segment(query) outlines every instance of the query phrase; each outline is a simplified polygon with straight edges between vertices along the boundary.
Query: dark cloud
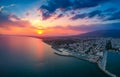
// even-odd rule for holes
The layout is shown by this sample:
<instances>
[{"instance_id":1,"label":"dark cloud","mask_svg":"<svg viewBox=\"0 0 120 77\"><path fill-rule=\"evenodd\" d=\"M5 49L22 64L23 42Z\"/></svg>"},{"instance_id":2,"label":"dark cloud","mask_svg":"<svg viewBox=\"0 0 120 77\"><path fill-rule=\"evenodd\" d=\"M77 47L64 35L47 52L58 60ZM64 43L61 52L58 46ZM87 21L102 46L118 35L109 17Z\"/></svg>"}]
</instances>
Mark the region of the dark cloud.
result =
<instances>
[{"instance_id":1,"label":"dark cloud","mask_svg":"<svg viewBox=\"0 0 120 77\"><path fill-rule=\"evenodd\" d=\"M22 20L15 15L14 14L10 14L8 15L1 12L0 13L0 28L8 28L12 26L19 27L25 27L29 25L30 26L31 26L29 22L27 21ZM13 18L14 21L12 21Z\"/></svg>"},{"instance_id":2,"label":"dark cloud","mask_svg":"<svg viewBox=\"0 0 120 77\"><path fill-rule=\"evenodd\" d=\"M81 19L87 17L87 14L85 12L84 14L80 14L76 15L71 18L72 20Z\"/></svg>"},{"instance_id":3,"label":"dark cloud","mask_svg":"<svg viewBox=\"0 0 120 77\"><path fill-rule=\"evenodd\" d=\"M2 24L7 23L11 23L11 21L9 19L9 15L3 14L1 11L0 13L0 27L4 27L6 26Z\"/></svg>"},{"instance_id":4,"label":"dark cloud","mask_svg":"<svg viewBox=\"0 0 120 77\"><path fill-rule=\"evenodd\" d=\"M118 10L117 8L109 8L105 10L103 11L105 12L114 12Z\"/></svg>"},{"instance_id":5,"label":"dark cloud","mask_svg":"<svg viewBox=\"0 0 120 77\"><path fill-rule=\"evenodd\" d=\"M110 8L104 11L101 11L101 10L94 10L95 11L89 12L89 13L78 14L72 17L72 18L69 18L73 20L82 19L86 17L88 18L94 18L94 17L97 17L99 19L103 20L103 21L108 21L108 20L120 20L120 11L117 11L117 9L114 8ZM117 12L116 11L117 11ZM111 12L111 13L110 13Z\"/></svg>"},{"instance_id":6,"label":"dark cloud","mask_svg":"<svg viewBox=\"0 0 120 77\"><path fill-rule=\"evenodd\" d=\"M42 13L43 19L46 19L50 17L54 14L57 9L60 9L64 12L70 10L74 10L78 9L89 8L98 6L98 5L103 3L106 2L111 1L109 0L49 0L48 3L49 4L44 4L38 9L42 10Z\"/></svg>"},{"instance_id":7,"label":"dark cloud","mask_svg":"<svg viewBox=\"0 0 120 77\"><path fill-rule=\"evenodd\" d=\"M105 19L106 21L111 20L120 20L120 11L118 11L112 14L107 18Z\"/></svg>"},{"instance_id":8,"label":"dark cloud","mask_svg":"<svg viewBox=\"0 0 120 77\"><path fill-rule=\"evenodd\" d=\"M88 13L78 14L74 16L71 18L69 18L73 20L80 19L87 17L88 18L92 18L96 16L101 17L103 17L103 15L101 10L96 10Z\"/></svg>"},{"instance_id":9,"label":"dark cloud","mask_svg":"<svg viewBox=\"0 0 120 77\"><path fill-rule=\"evenodd\" d=\"M55 14L55 12L57 9L61 9L59 10L63 11L67 10L68 6L70 6L70 1L68 0L50 0L49 2L48 0L48 5L42 5L40 8L40 9L42 12L43 20L48 18L51 17L52 14Z\"/></svg>"},{"instance_id":10,"label":"dark cloud","mask_svg":"<svg viewBox=\"0 0 120 77\"><path fill-rule=\"evenodd\" d=\"M13 14L11 14L10 13L9 18L13 18L17 21L22 20L20 18Z\"/></svg>"},{"instance_id":11,"label":"dark cloud","mask_svg":"<svg viewBox=\"0 0 120 77\"><path fill-rule=\"evenodd\" d=\"M60 14L54 19L56 19L60 18L64 16L64 14Z\"/></svg>"},{"instance_id":12,"label":"dark cloud","mask_svg":"<svg viewBox=\"0 0 120 77\"><path fill-rule=\"evenodd\" d=\"M89 13L88 12L88 17L91 18L93 18L95 16L101 16L102 11L98 10L94 10L96 11L93 11Z\"/></svg>"}]
</instances>

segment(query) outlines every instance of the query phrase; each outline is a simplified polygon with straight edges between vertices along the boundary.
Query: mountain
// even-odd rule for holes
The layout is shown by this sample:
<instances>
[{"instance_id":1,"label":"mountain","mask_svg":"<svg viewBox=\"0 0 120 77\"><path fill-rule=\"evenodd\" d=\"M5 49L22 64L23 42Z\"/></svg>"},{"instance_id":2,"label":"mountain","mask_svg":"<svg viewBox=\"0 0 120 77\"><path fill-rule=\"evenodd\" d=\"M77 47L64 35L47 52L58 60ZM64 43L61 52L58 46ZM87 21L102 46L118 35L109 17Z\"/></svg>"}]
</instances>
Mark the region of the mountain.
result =
<instances>
[{"instance_id":1,"label":"mountain","mask_svg":"<svg viewBox=\"0 0 120 77\"><path fill-rule=\"evenodd\" d=\"M78 35L75 36L79 37L115 37L116 38L120 37L120 30L97 30L99 31L95 31L82 34Z\"/></svg>"}]
</instances>

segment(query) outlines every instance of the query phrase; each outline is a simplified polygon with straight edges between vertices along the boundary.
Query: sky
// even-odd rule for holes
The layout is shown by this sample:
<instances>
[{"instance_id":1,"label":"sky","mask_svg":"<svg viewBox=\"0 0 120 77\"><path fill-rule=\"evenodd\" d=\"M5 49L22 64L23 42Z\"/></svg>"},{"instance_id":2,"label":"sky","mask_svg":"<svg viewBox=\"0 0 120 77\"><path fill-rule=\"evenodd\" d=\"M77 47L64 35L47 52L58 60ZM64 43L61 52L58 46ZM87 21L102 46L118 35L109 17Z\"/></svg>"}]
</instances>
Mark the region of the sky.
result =
<instances>
[{"instance_id":1,"label":"sky","mask_svg":"<svg viewBox=\"0 0 120 77\"><path fill-rule=\"evenodd\" d=\"M120 0L0 0L0 34L14 34L31 35L50 36L63 36L80 34L88 32L97 30L116 29L120 29L120 10L119 6L120 4Z\"/></svg>"}]
</instances>

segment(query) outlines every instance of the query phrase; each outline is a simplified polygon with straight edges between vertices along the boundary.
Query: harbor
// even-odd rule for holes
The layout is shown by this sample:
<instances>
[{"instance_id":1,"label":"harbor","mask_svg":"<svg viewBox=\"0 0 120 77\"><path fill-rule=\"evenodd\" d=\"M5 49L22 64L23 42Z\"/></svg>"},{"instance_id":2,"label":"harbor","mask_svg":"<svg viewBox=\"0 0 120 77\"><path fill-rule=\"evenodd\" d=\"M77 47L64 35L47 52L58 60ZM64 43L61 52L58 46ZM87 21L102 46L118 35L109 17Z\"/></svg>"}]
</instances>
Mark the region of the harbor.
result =
<instances>
[{"instance_id":1,"label":"harbor","mask_svg":"<svg viewBox=\"0 0 120 77\"><path fill-rule=\"evenodd\" d=\"M110 77L118 77L116 75L111 73L111 72L108 71L108 70L106 70L106 64L107 64L107 54L108 52L107 51L104 51L102 60L97 62L97 64L101 71L102 70L104 73L107 74L108 76L110 76ZM96 62L89 60L89 59L80 55L77 55L77 54L70 54L70 53L68 53L67 51L61 51L61 49L60 50L56 48L54 48L56 51L54 51L57 54L63 56L75 57L75 58L78 58L78 59L85 60L85 61L88 61L92 63L96 63ZM52 47L53 48L53 47Z\"/></svg>"}]
</instances>

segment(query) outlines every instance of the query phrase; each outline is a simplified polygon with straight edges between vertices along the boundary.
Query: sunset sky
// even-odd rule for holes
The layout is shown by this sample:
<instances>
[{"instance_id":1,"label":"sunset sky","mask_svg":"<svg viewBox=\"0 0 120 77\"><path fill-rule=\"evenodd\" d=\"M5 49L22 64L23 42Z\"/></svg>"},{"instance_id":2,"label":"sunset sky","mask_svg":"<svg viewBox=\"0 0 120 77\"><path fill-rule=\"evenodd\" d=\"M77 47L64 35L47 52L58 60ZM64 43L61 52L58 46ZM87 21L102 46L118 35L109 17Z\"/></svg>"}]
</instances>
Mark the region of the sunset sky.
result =
<instances>
[{"instance_id":1,"label":"sunset sky","mask_svg":"<svg viewBox=\"0 0 120 77\"><path fill-rule=\"evenodd\" d=\"M120 0L0 0L0 34L16 34L35 35L51 36L56 35L70 35L79 34L91 31L107 29L120 29Z\"/></svg>"}]
</instances>

